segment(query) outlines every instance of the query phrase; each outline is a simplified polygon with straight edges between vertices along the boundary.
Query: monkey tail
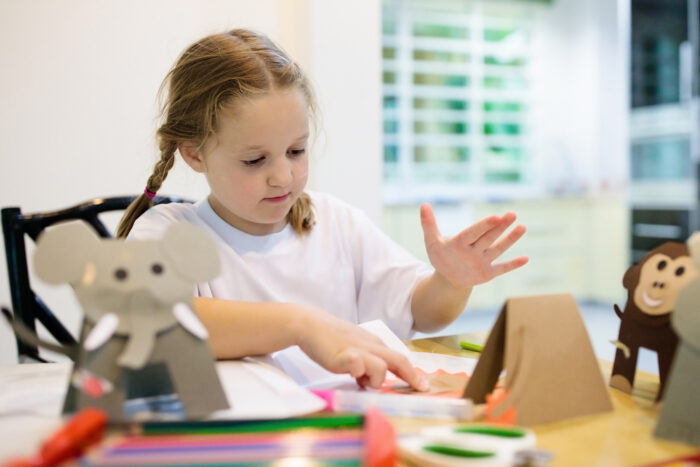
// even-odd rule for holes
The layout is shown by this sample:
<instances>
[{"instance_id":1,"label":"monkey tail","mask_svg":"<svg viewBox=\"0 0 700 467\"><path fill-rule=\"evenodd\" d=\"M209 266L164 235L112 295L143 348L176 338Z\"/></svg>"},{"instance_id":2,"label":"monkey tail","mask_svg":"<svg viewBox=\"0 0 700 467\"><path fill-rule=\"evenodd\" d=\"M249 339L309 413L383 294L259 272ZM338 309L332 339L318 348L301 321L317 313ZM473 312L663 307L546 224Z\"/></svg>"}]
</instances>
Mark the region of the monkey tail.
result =
<instances>
[{"instance_id":1,"label":"monkey tail","mask_svg":"<svg viewBox=\"0 0 700 467\"><path fill-rule=\"evenodd\" d=\"M68 356L71 360L75 360L77 352L73 346L64 346L45 341L41 339L23 323L14 320L11 311L5 307L1 307L2 313L7 323L10 325L14 332L19 338L21 340L27 344L43 348Z\"/></svg>"},{"instance_id":2,"label":"monkey tail","mask_svg":"<svg viewBox=\"0 0 700 467\"><path fill-rule=\"evenodd\" d=\"M623 313L620 309L617 304L614 304L614 310L619 319L622 319L623 317Z\"/></svg>"}]
</instances>

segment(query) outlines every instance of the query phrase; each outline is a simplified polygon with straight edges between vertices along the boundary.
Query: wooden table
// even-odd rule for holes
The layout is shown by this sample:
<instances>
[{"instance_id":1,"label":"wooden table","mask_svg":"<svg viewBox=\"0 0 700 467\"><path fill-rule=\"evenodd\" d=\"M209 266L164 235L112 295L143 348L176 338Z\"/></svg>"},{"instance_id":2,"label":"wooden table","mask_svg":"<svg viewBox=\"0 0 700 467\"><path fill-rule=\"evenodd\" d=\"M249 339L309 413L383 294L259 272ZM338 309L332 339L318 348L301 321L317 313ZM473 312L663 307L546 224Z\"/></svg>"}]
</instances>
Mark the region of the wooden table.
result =
<instances>
[{"instance_id":1,"label":"wooden table","mask_svg":"<svg viewBox=\"0 0 700 467\"><path fill-rule=\"evenodd\" d=\"M700 451L697 447L653 438L652 434L658 415L654 401L658 388L658 376L638 370L633 394L629 395L612 388L608 388L614 409L612 412L539 425L531 427L536 434L538 448L551 452L553 456L551 466L636 466L687 455ZM407 342L408 347L414 351L473 357L478 357L478 353L462 350L459 345L460 340L477 343L484 343L488 333L482 332L415 340ZM417 433L422 427L439 423L406 419L394 419L400 434ZM600 367L607 385L611 373L612 363L600 360Z\"/></svg>"},{"instance_id":2,"label":"wooden table","mask_svg":"<svg viewBox=\"0 0 700 467\"><path fill-rule=\"evenodd\" d=\"M652 435L657 416L654 399L658 386L658 378L648 373L637 372L635 392L630 396L610 387L609 391L614 408L612 412L545 424L532 427L538 438L538 447L553 454L551 466L636 466L690 454L699 450L691 446L654 439ZM42 371L48 373L45 384L57 390L44 391L36 387L36 393L22 394L28 398L41 395L34 409L46 408L44 416L8 410L0 419L0 465L7 459L3 455L12 457L31 454L38 448L40 441L46 438L63 423L48 402L62 400L61 388L65 385L67 368ZM409 341L410 350L473 357L479 357L477 353L461 350L459 346L460 339L482 344L487 336L485 332ZM445 424L444 420L393 417L392 420L399 434L416 434L425 426ZM602 361L601 368L606 381L610 374L611 363ZM33 364L12 368L14 376L18 368L29 372L33 371ZM0 391L6 390L0 383Z\"/></svg>"}]
</instances>

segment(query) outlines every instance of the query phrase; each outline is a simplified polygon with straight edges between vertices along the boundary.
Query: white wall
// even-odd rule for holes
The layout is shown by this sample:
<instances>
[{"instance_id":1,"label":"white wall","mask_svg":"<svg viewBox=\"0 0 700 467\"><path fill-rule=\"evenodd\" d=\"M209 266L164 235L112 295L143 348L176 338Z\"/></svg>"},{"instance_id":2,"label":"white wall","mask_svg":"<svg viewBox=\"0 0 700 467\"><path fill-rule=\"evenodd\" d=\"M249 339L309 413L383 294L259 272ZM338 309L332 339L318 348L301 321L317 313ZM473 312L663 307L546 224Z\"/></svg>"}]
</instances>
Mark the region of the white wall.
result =
<instances>
[{"instance_id":1,"label":"white wall","mask_svg":"<svg viewBox=\"0 0 700 467\"><path fill-rule=\"evenodd\" d=\"M183 48L202 36L236 27L248 27L267 33L301 63L316 86L321 110L322 132L317 142L309 187L330 192L362 208L375 220L380 218L381 108L379 30L380 2L370 0L347 2L336 0L76 0L50 1L3 0L0 4L0 103L0 207L19 206L26 212L43 211L65 207L94 197L137 193L142 190L157 153L153 136L157 112L155 97L162 78ZM205 182L178 162L160 192L197 199L208 194ZM36 282L35 286L59 314L69 316L72 330L76 330L81 316L68 288L50 288ZM0 323L0 364L16 361L15 343L9 330ZM10 305L5 266L0 266L0 303Z\"/></svg>"},{"instance_id":2,"label":"white wall","mask_svg":"<svg viewBox=\"0 0 700 467\"><path fill-rule=\"evenodd\" d=\"M536 74L533 78L536 106L533 129L540 166L536 173L543 178L545 186L554 192L593 193L612 190L621 193L627 182L628 175L629 43L629 0L558 0L542 10L535 31L535 43L541 60L535 65Z\"/></svg>"},{"instance_id":3,"label":"white wall","mask_svg":"<svg viewBox=\"0 0 700 467\"><path fill-rule=\"evenodd\" d=\"M536 103L536 113L533 126L540 166L535 176L540 177L546 187L555 192L591 193L612 189L619 192L625 187L628 175L629 13L629 0L556 0L539 15L534 40L541 60L535 65L536 75L533 80Z\"/></svg>"}]
</instances>

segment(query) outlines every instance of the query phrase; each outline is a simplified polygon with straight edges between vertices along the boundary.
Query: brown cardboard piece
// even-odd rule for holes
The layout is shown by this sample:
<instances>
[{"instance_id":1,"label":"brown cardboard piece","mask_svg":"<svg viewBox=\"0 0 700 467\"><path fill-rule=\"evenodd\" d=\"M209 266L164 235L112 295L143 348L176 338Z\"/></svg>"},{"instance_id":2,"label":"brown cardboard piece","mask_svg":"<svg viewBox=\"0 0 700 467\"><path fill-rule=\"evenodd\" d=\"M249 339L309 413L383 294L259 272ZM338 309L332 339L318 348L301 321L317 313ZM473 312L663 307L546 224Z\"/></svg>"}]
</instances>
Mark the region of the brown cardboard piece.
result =
<instances>
[{"instance_id":1,"label":"brown cardboard piece","mask_svg":"<svg viewBox=\"0 0 700 467\"><path fill-rule=\"evenodd\" d=\"M675 242L666 242L644 255L638 263L628 269L623 278L623 286L628 292L628 298L623 312L615 304L614 309L620 320L618 339L613 342L617 348L610 380L610 386L627 393L632 393L639 349L644 348L657 352L660 384L656 400L660 400L664 396L665 384L678 343L678 337L671 325L671 316L674 310L678 293L685 285L696 277L697 271L692 262L686 244Z\"/></svg>"},{"instance_id":2,"label":"brown cardboard piece","mask_svg":"<svg viewBox=\"0 0 700 467\"><path fill-rule=\"evenodd\" d=\"M476 403L485 403L485 396L493 390L502 370L506 369L505 388L508 394L498 409L500 413L510 407L516 408L516 424L528 426L612 410L612 405L598 363L575 301L569 294L510 298L502 309L485 345L484 349L464 392L464 397L472 399Z\"/></svg>"},{"instance_id":3,"label":"brown cardboard piece","mask_svg":"<svg viewBox=\"0 0 700 467\"><path fill-rule=\"evenodd\" d=\"M675 309L671 317L671 323L679 337L680 341L668 378L666 391L654 433L655 437L678 441L693 445L700 446L700 278L696 278L678 293ZM689 250L696 268L700 269L700 232L695 232L688 241Z\"/></svg>"},{"instance_id":4,"label":"brown cardboard piece","mask_svg":"<svg viewBox=\"0 0 700 467\"><path fill-rule=\"evenodd\" d=\"M52 284L70 283L85 313L74 369L74 374L64 404L64 412L76 411L89 406L105 410L112 422L127 421L131 417L124 411L127 399L177 394L186 418L202 418L217 410L229 407L216 371L213 357L206 341L207 333L193 310L192 300L195 283L210 279L219 273L219 258L215 245L206 232L191 224L179 223L169 227L161 241L143 241L101 240L83 221L73 221L50 228L38 240L34 260L37 276ZM94 385L101 382L103 387L95 392Z\"/></svg>"}]
</instances>

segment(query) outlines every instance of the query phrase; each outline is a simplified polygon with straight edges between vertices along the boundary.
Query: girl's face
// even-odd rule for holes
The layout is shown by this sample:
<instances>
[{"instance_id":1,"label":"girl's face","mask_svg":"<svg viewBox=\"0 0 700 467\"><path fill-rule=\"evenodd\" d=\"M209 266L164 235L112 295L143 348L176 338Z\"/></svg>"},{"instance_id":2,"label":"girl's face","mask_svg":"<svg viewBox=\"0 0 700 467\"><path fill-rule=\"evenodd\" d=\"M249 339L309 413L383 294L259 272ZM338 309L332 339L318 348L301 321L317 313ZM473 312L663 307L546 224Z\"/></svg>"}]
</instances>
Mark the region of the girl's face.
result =
<instances>
[{"instance_id":1,"label":"girl's face","mask_svg":"<svg viewBox=\"0 0 700 467\"><path fill-rule=\"evenodd\" d=\"M218 132L207 144L205 149L200 151L192 144L182 143L179 148L183 157L192 168L206 176L211 192L208 200L215 212L233 227L252 235L263 235L281 231L287 223L286 217L292 206L304 190L308 174L307 142L309 134L308 102L299 89L278 90L237 103L234 110L226 107L220 115Z\"/></svg>"}]
</instances>

